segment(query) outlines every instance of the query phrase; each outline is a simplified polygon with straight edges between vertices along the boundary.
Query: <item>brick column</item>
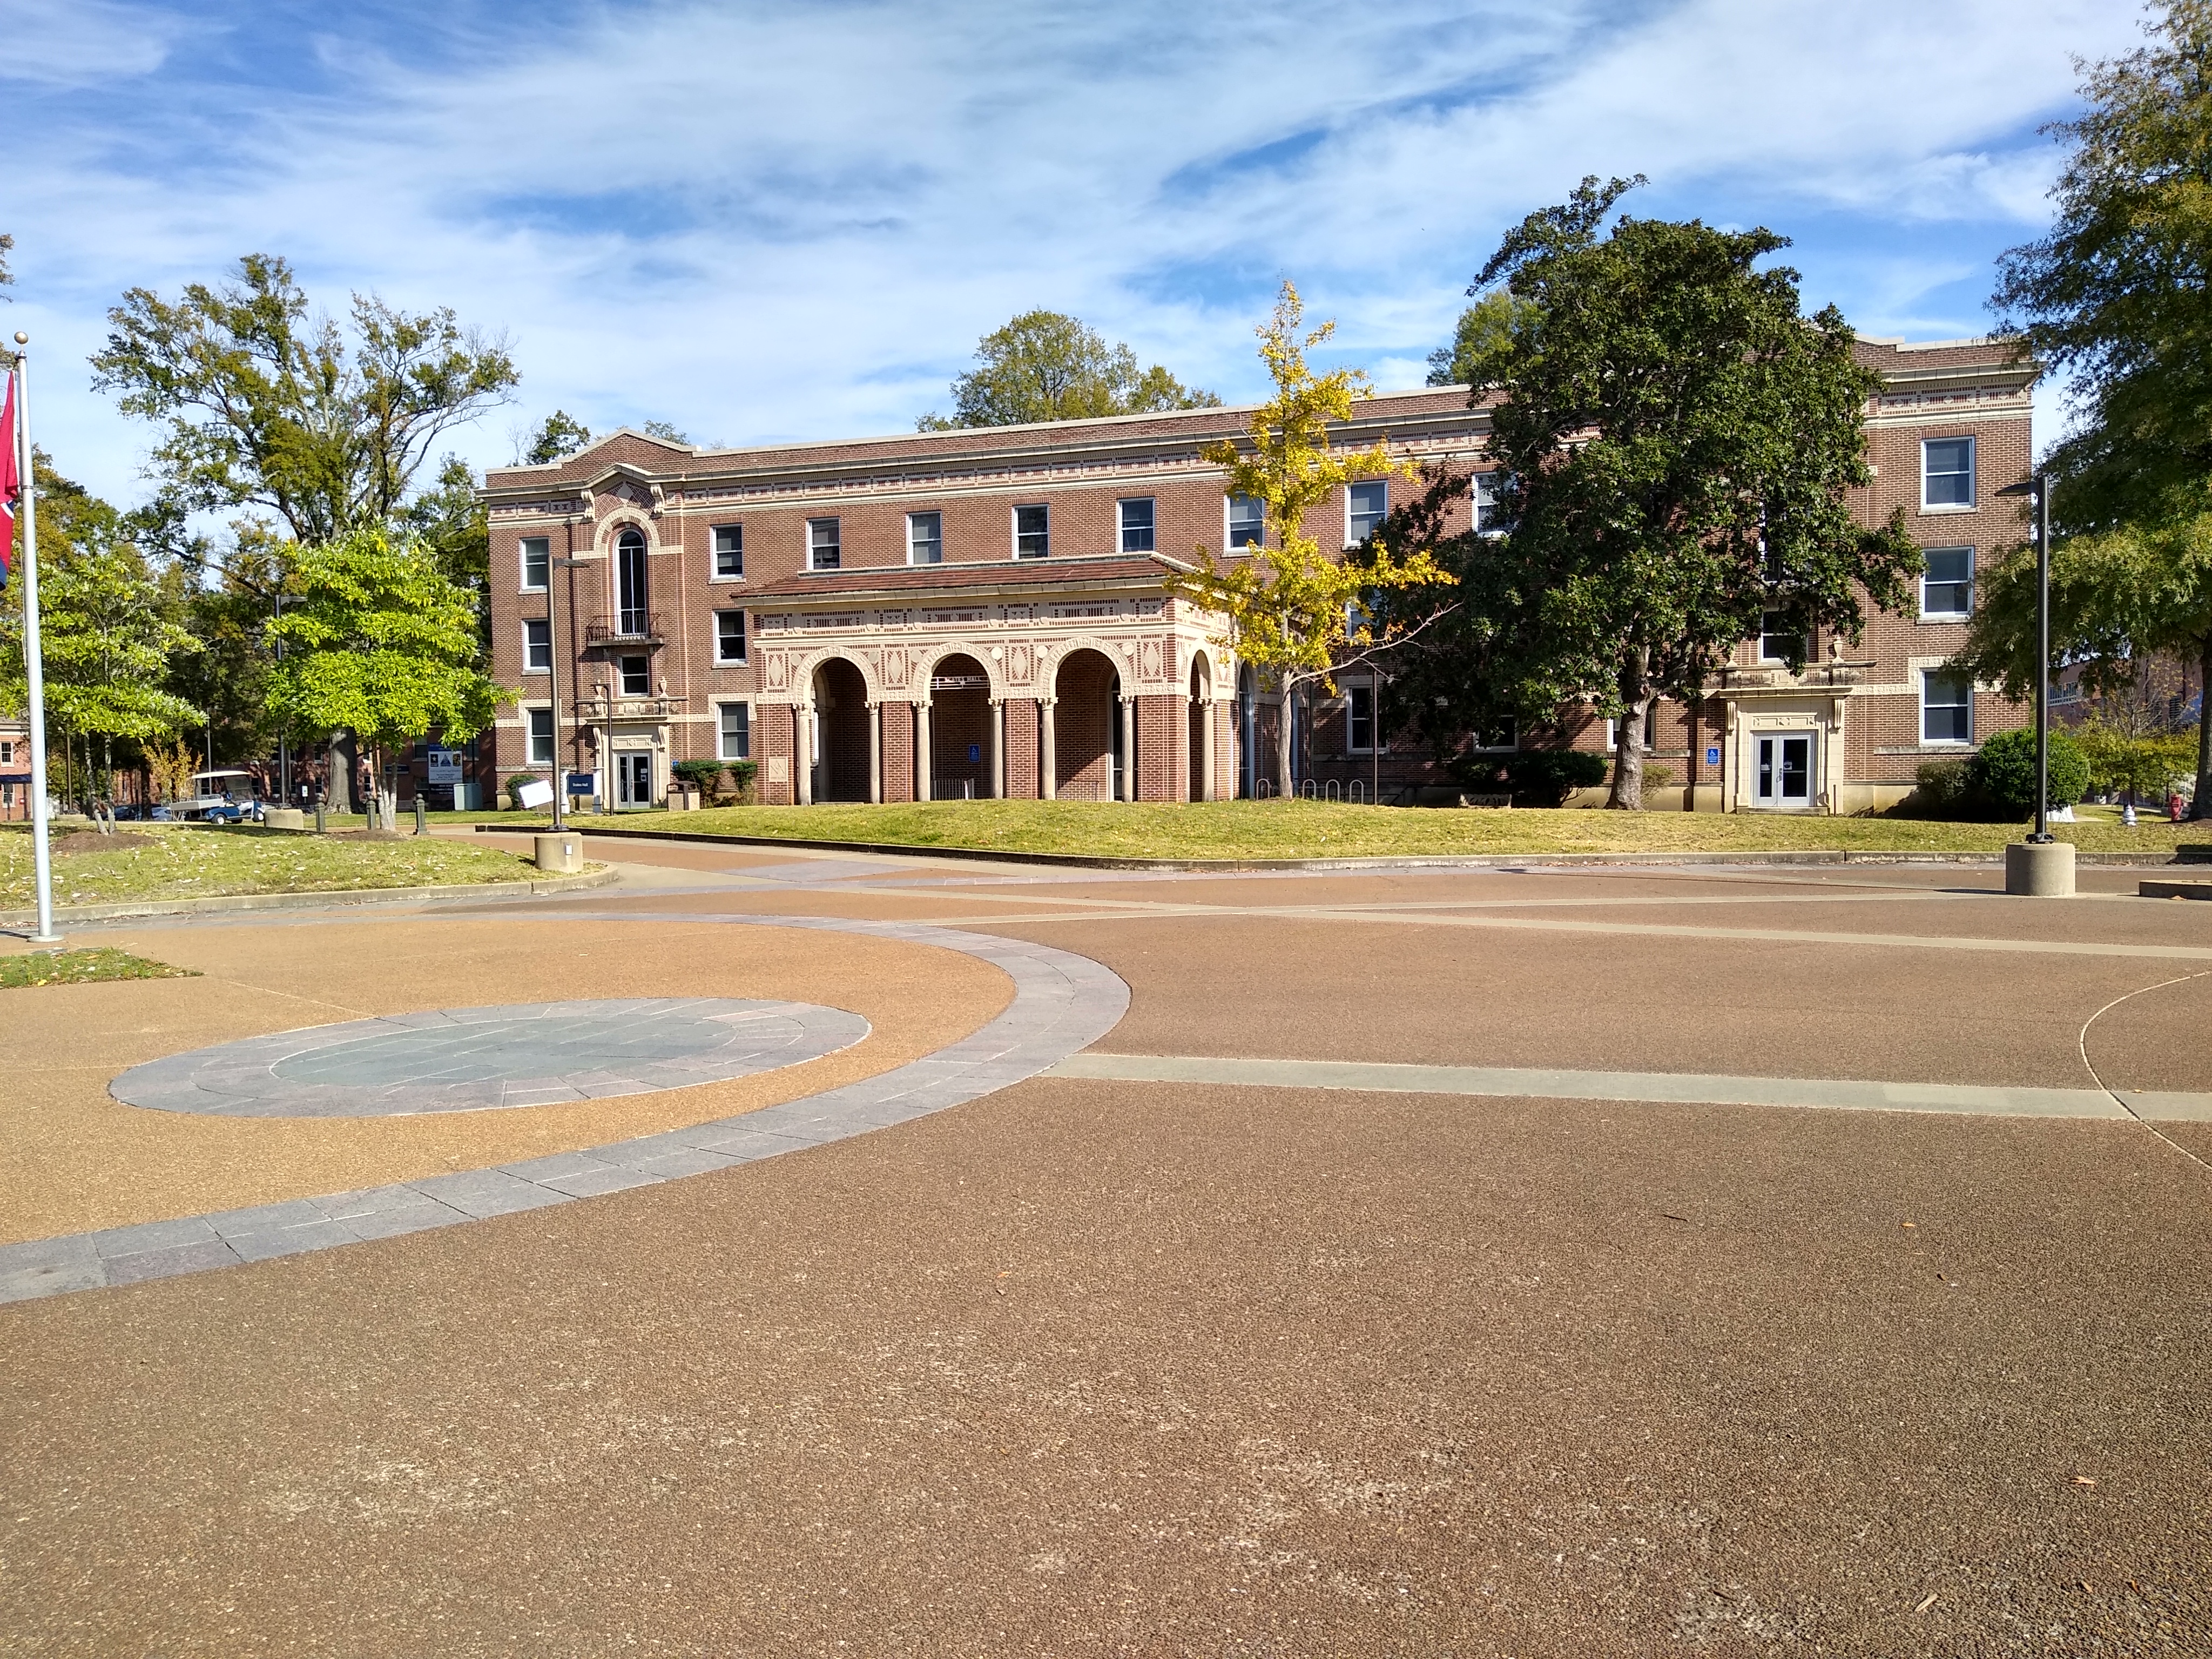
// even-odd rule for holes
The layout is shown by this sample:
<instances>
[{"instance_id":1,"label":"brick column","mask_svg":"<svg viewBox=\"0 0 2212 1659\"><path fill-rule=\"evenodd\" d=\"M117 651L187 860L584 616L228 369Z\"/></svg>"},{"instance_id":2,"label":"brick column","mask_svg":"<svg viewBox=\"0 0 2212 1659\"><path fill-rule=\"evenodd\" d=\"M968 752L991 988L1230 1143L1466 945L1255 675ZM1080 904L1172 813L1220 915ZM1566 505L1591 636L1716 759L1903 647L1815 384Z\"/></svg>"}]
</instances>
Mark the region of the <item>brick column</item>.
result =
<instances>
[{"instance_id":1,"label":"brick column","mask_svg":"<svg viewBox=\"0 0 2212 1659\"><path fill-rule=\"evenodd\" d=\"M879 714L879 730L883 757L884 796L886 801L908 801L915 799L913 744L913 704L892 700L883 704Z\"/></svg>"},{"instance_id":2,"label":"brick column","mask_svg":"<svg viewBox=\"0 0 2212 1659\"><path fill-rule=\"evenodd\" d=\"M1036 698L1009 698L1004 715L1006 794L1008 799L1042 799L1038 768L1039 702Z\"/></svg>"},{"instance_id":3,"label":"brick column","mask_svg":"<svg viewBox=\"0 0 2212 1659\"><path fill-rule=\"evenodd\" d=\"M931 708L927 702L915 704L915 769L916 801L927 801L932 799L933 787L931 724Z\"/></svg>"}]
</instances>

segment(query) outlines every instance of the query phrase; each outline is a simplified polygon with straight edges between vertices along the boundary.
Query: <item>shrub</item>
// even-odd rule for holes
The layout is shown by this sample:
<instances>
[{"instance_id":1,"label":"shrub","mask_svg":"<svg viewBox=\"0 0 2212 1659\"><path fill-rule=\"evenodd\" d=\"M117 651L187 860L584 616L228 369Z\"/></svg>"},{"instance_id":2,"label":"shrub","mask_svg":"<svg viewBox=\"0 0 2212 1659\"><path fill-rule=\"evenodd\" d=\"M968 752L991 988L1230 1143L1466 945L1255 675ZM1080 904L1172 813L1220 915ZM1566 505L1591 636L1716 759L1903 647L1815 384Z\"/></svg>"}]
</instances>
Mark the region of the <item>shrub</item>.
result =
<instances>
[{"instance_id":1,"label":"shrub","mask_svg":"<svg viewBox=\"0 0 2212 1659\"><path fill-rule=\"evenodd\" d=\"M2032 816L2035 809L2036 744L2033 729L2022 728L1997 734L1986 741L1966 768L1974 790L2003 818L2015 820ZM2079 746L2065 732L2054 729L2049 733L2049 805L2070 805L2081 799L2088 785L2088 765Z\"/></svg>"},{"instance_id":2,"label":"shrub","mask_svg":"<svg viewBox=\"0 0 2212 1659\"><path fill-rule=\"evenodd\" d=\"M1912 815L1937 819L1970 819L1981 815L1967 759L1964 757L1923 762L1916 771L1917 787L1907 804Z\"/></svg>"},{"instance_id":3,"label":"shrub","mask_svg":"<svg viewBox=\"0 0 2212 1659\"><path fill-rule=\"evenodd\" d=\"M531 774L517 774L506 778L503 787L509 799L511 805L516 810L522 810L522 805L519 792L523 786L538 781Z\"/></svg>"},{"instance_id":4,"label":"shrub","mask_svg":"<svg viewBox=\"0 0 2212 1659\"><path fill-rule=\"evenodd\" d=\"M1601 756L1574 750L1531 750L1515 754L1504 759L1501 769L1516 804L1549 807L1560 805L1574 789L1602 784L1607 775L1607 763Z\"/></svg>"},{"instance_id":5,"label":"shrub","mask_svg":"<svg viewBox=\"0 0 2212 1659\"><path fill-rule=\"evenodd\" d=\"M676 763L670 769L675 775L690 783L703 795L712 797L718 794L722 763L714 760L687 760Z\"/></svg>"}]
</instances>

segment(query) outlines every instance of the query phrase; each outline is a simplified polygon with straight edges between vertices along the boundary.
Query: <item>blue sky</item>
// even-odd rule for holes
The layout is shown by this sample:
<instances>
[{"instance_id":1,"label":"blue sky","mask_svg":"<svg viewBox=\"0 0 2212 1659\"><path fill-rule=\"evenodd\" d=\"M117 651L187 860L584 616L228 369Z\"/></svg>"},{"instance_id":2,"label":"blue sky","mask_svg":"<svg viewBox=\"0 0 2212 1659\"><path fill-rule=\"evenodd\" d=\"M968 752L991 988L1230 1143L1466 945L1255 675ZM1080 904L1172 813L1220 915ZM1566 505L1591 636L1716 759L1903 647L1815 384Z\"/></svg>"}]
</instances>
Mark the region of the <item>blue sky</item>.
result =
<instances>
[{"instance_id":1,"label":"blue sky","mask_svg":"<svg viewBox=\"0 0 2212 1659\"><path fill-rule=\"evenodd\" d=\"M738 443L908 430L968 362L978 336L1031 306L1068 311L1235 402L1261 390L1250 330L1287 274L1381 387L1417 384L1501 231L1591 173L1648 174L1634 211L1773 228L1793 237L1808 310L1833 301L1863 333L1942 339L1984 332L1995 256L2041 229L2057 151L2036 129L2074 107L2075 58L2132 47L2140 15L2122 0L1398 0L1395 5L832 0L807 3L139 3L137 0L0 0L0 106L11 142L0 173L0 228L15 234L17 284L0 323L34 332L38 435L63 468L120 503L140 500L149 433L90 389L86 363L122 290L215 278L246 251L285 254L323 307L368 289L410 308L443 304L508 342L525 373L520 398L456 441L478 465L508 460L519 430L559 405L599 429L661 417L701 439Z\"/></svg>"}]
</instances>

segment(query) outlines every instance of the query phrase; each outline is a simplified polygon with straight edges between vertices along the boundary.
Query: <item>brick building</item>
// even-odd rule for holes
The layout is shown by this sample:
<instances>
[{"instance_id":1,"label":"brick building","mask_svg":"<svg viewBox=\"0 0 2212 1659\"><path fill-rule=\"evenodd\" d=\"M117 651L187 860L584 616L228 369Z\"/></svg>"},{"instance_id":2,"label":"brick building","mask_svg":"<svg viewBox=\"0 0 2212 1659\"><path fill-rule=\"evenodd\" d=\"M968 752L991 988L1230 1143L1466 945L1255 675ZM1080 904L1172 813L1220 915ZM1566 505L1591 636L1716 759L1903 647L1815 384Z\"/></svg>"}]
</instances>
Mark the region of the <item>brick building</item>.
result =
<instances>
[{"instance_id":1,"label":"brick building","mask_svg":"<svg viewBox=\"0 0 2212 1659\"><path fill-rule=\"evenodd\" d=\"M1248 539L1251 505L1230 500L1202 447L1242 431L1247 410L1217 409L851 441L708 451L623 430L560 463L490 471L495 674L524 692L485 738L487 771L589 774L602 800L620 808L663 800L673 763L687 759L749 759L766 803L990 797L1180 800L1272 793L1278 698L1220 642L1220 623L1164 591L1172 562ZM1698 709L1661 704L1651 724L1655 759L1673 775L1656 799L1707 810L1861 811L1902 798L1923 758L1969 751L1986 734L2021 722L2017 708L1940 672L1962 640L1978 569L2021 531L2018 509L1995 492L2027 475L2031 373L2000 343L1864 341L1860 353L1885 380L1868 420L1875 480L1854 506L1873 518L1899 506L1930 557L1919 619L1876 616L1861 647L1817 638L1802 675L1788 672L1777 639L1747 641ZM1379 684L1356 670L1331 697L1296 708L1294 789L1401 798L1443 781L1425 753L1376 751ZM1484 471L1488 415L1457 387L1373 398L1342 428L1347 446L1387 437L1402 454ZM1407 484L1380 479L1338 492L1308 529L1355 543ZM1606 722L1569 709L1528 744L1607 748Z\"/></svg>"}]
</instances>

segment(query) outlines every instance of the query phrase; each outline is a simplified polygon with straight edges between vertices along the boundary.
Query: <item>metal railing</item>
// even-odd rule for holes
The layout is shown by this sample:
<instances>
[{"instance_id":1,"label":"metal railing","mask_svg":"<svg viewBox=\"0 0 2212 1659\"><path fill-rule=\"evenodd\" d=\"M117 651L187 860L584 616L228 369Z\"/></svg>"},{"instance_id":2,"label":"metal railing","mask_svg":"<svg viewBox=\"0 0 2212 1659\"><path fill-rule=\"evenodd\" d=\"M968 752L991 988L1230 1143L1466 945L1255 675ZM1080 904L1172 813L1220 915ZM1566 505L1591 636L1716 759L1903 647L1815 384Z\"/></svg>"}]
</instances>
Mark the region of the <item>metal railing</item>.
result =
<instances>
[{"instance_id":1,"label":"metal railing","mask_svg":"<svg viewBox=\"0 0 2212 1659\"><path fill-rule=\"evenodd\" d=\"M586 623L583 632L586 646L595 646L627 641L658 642L665 639L660 613L625 610L612 617L602 617Z\"/></svg>"}]
</instances>

